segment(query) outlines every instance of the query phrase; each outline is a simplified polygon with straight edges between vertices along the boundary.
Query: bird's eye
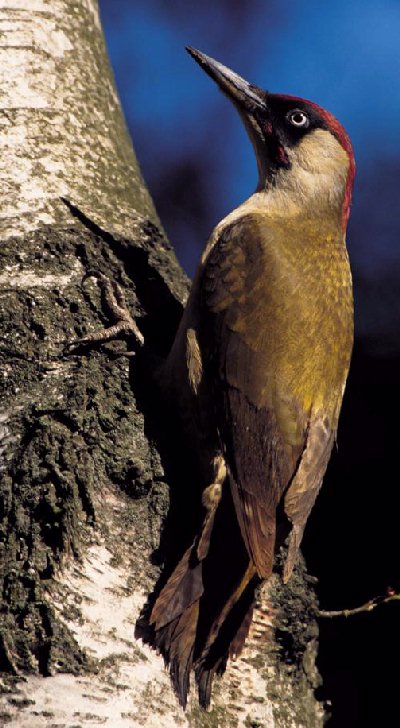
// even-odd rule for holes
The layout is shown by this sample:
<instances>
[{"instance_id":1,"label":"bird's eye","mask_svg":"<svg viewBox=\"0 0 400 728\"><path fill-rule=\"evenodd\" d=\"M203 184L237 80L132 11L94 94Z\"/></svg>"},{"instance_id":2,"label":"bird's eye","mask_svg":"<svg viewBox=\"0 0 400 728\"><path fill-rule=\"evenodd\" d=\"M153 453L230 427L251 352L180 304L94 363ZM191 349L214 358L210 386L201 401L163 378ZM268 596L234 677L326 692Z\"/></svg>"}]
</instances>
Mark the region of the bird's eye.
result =
<instances>
[{"instance_id":1,"label":"bird's eye","mask_svg":"<svg viewBox=\"0 0 400 728\"><path fill-rule=\"evenodd\" d=\"M298 109L294 109L288 113L287 117L291 124L296 127L307 127L309 124L309 118L307 114L303 111Z\"/></svg>"}]
</instances>

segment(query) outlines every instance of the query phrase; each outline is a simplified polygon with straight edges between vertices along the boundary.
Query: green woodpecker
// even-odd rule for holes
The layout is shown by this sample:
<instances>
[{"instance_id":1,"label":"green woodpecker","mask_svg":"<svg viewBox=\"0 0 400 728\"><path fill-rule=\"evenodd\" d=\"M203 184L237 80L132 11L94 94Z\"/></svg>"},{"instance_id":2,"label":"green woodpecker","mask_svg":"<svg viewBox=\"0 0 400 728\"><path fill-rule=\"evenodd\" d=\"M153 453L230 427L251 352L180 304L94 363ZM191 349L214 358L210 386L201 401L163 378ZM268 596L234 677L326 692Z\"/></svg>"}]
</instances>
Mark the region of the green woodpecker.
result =
<instances>
[{"instance_id":1,"label":"green woodpecker","mask_svg":"<svg viewBox=\"0 0 400 728\"><path fill-rule=\"evenodd\" d=\"M163 653L182 706L186 704L190 672L194 670L203 707L209 704L213 674L223 671L228 658L240 654L250 627L255 588L272 574L275 553L287 539L287 551L283 574L285 583L291 575L306 523L322 481L336 435L341 404L351 355L353 336L352 284L345 239L355 167L350 138L333 115L311 102L299 98L266 92L251 84L215 60L191 48L187 50L232 102L241 116L255 150L259 179L255 193L216 226L204 251L177 335L162 375L166 387L178 403L185 425L197 447L203 488L203 519L199 532L160 593L150 614L154 645Z\"/></svg>"}]
</instances>

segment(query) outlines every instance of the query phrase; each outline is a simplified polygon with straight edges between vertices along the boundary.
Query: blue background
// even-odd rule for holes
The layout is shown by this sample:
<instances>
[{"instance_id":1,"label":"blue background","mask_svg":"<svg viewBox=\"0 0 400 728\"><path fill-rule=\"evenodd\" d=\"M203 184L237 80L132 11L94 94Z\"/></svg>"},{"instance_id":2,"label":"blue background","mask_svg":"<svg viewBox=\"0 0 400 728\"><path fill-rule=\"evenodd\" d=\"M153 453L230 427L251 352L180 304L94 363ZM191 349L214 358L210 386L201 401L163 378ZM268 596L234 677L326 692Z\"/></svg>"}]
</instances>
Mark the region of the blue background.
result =
<instances>
[{"instance_id":1,"label":"blue background","mask_svg":"<svg viewBox=\"0 0 400 728\"><path fill-rule=\"evenodd\" d=\"M193 275L201 249L215 223L253 191L257 179L253 152L235 110L185 52L184 45L193 45L229 66L254 83L275 92L290 93L312 99L333 112L347 128L355 148L357 175L348 241L355 281L357 335L367 338L370 349L386 354L399 351L400 301L400 153L398 140L400 123L400 2L396 0L340 0L330 3L313 0L246 0L204 0L199 2L156 0L100 0L101 15L119 92L141 167L164 225L185 269Z\"/></svg>"}]
</instances>

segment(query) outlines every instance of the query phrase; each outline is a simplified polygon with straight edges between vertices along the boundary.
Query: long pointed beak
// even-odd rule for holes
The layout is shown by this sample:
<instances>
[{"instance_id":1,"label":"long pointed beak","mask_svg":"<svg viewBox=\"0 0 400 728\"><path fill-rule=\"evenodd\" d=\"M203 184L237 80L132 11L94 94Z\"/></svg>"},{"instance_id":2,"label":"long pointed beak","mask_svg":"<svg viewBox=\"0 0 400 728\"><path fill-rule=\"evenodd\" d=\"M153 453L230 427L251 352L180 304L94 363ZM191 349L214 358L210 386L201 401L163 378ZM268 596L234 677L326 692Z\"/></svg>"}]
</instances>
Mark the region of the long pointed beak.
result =
<instances>
[{"instance_id":1,"label":"long pointed beak","mask_svg":"<svg viewBox=\"0 0 400 728\"><path fill-rule=\"evenodd\" d=\"M244 79L221 63L193 48L189 46L185 49L203 69L218 85L223 92L237 105L240 110L251 112L257 109L267 110L266 97L266 92L254 85L249 83Z\"/></svg>"}]
</instances>

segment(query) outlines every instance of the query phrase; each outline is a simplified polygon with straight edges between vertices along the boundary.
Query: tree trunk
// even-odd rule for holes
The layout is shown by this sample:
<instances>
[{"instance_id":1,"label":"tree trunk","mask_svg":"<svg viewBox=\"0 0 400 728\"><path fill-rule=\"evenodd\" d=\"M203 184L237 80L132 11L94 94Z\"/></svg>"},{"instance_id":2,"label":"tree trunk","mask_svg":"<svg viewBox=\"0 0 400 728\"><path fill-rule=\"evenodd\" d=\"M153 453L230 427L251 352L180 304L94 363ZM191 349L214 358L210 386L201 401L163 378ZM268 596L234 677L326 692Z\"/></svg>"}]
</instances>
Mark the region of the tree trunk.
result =
<instances>
[{"instance_id":1,"label":"tree trunk","mask_svg":"<svg viewBox=\"0 0 400 728\"><path fill-rule=\"evenodd\" d=\"M151 378L152 364L169 350L189 285L166 241L132 149L109 68L95 0L0 0L1 169L2 213L0 221L1 401L0 423L1 523L1 592L0 665L3 672L0 718L13 726L183 726L257 726L282 728L322 726L322 709L313 694L319 678L315 666L317 632L313 589L300 568L288 588L276 578L263 591L243 657L230 665L224 677L216 683L211 713L200 711L193 693L186 714L178 706L160 657L134 637L135 623L154 586L166 557L175 558L180 545L169 523L178 523L190 482L179 464L179 438L159 400ZM93 270L119 283L145 337L145 349L133 359L119 354L132 348L131 337L91 349L68 350L65 343L110 323L95 277L83 278Z\"/></svg>"}]
</instances>

